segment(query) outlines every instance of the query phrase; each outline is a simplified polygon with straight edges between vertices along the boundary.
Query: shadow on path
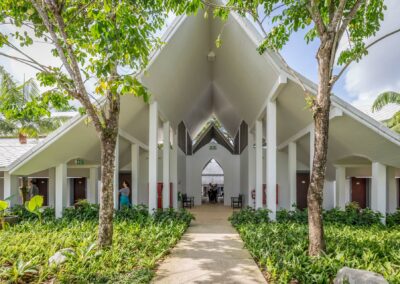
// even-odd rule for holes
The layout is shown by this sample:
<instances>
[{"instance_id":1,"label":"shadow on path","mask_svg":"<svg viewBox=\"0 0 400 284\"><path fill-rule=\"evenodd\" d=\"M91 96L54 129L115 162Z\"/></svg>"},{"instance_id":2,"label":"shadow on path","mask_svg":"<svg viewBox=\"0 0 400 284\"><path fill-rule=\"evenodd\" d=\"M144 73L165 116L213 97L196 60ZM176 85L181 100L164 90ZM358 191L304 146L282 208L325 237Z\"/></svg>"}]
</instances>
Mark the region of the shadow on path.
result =
<instances>
[{"instance_id":1,"label":"shadow on path","mask_svg":"<svg viewBox=\"0 0 400 284\"><path fill-rule=\"evenodd\" d=\"M196 219L189 228L175 248L172 250L170 255L160 264L155 277L152 283L262 283L266 283L265 279L249 253L244 247L244 245L238 234L230 224L228 218L232 213L232 209L221 205L204 205L190 210L195 215Z\"/></svg>"}]
</instances>

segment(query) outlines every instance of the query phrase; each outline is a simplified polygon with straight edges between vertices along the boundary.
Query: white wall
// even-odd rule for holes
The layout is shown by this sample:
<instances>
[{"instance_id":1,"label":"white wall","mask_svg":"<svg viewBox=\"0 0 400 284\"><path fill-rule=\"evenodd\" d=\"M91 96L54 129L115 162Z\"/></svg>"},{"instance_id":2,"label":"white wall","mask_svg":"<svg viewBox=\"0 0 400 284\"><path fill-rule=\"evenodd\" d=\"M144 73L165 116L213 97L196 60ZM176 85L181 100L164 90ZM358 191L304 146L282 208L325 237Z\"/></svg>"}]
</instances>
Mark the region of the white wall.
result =
<instances>
[{"instance_id":1,"label":"white wall","mask_svg":"<svg viewBox=\"0 0 400 284\"><path fill-rule=\"evenodd\" d=\"M138 196L138 204L143 204L147 206L148 206L149 197L148 182L149 182L148 178L149 174L148 157L148 152L144 150L140 149L139 168L139 175Z\"/></svg>"},{"instance_id":2,"label":"white wall","mask_svg":"<svg viewBox=\"0 0 400 284\"><path fill-rule=\"evenodd\" d=\"M243 199L244 205L243 203L244 206L251 205L251 202L249 205L249 195L248 193L250 189L249 186L249 147L246 147L243 151L240 156L240 186L239 193L243 195L244 201Z\"/></svg>"},{"instance_id":3,"label":"white wall","mask_svg":"<svg viewBox=\"0 0 400 284\"><path fill-rule=\"evenodd\" d=\"M221 166L224 172L224 204L229 207L232 196L238 196L240 189L240 155L233 155L227 150L219 144L212 143L212 145L216 145L216 150L208 150L210 144L206 145L193 155L186 158L186 183L187 195L195 197L195 205L201 205L201 177L204 166L212 159L215 159Z\"/></svg>"},{"instance_id":4,"label":"white wall","mask_svg":"<svg viewBox=\"0 0 400 284\"><path fill-rule=\"evenodd\" d=\"M333 181L325 180L324 184L323 195L323 207L325 210L329 210L335 207L334 201L335 199L335 182Z\"/></svg>"},{"instance_id":5,"label":"white wall","mask_svg":"<svg viewBox=\"0 0 400 284\"><path fill-rule=\"evenodd\" d=\"M178 178L178 192L185 193L186 193L186 156L180 148L178 146L178 158L177 162Z\"/></svg>"},{"instance_id":6,"label":"white wall","mask_svg":"<svg viewBox=\"0 0 400 284\"><path fill-rule=\"evenodd\" d=\"M3 200L4 198L4 178L2 177L0 177L0 200Z\"/></svg>"}]
</instances>

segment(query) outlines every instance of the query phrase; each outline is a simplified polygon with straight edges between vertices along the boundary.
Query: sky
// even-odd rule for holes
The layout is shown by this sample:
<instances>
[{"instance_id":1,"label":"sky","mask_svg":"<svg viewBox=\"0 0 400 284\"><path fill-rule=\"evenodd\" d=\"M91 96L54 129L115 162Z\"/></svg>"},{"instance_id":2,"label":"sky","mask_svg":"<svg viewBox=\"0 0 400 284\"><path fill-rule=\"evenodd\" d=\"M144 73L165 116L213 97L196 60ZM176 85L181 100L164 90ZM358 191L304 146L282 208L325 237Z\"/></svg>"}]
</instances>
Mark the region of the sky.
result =
<instances>
[{"instance_id":1,"label":"sky","mask_svg":"<svg viewBox=\"0 0 400 284\"><path fill-rule=\"evenodd\" d=\"M363 58L360 62L351 64L345 74L336 84L333 91L336 95L358 107L364 111L368 112L372 103L377 96L384 91L400 91L400 33L388 38L374 46L369 50L369 54ZM304 32L300 32L292 36L289 43L281 52L283 56L290 66L301 73L312 81L317 82L317 64L315 56L318 46L318 42L314 42L307 45L304 39ZM375 37L379 37L400 27L400 0L386 0L385 3L388 9L385 13L385 18L382 24L380 32ZM373 38L367 40L369 43Z\"/></svg>"},{"instance_id":2,"label":"sky","mask_svg":"<svg viewBox=\"0 0 400 284\"><path fill-rule=\"evenodd\" d=\"M368 55L363 58L360 62L351 64L348 70L336 84L334 88L334 93L346 101L366 112L369 113L371 104L378 94L386 90L400 91L400 33L385 40L371 48ZM315 57L319 42L315 41L307 45L304 39L304 32L298 32L292 36L289 42L281 52L288 64L294 69L313 81L317 83L317 63ZM385 14L385 18L380 31L376 36L379 37L395 29L400 27L400 0L384 0L388 8ZM23 82L24 78L31 78L35 76L36 71L24 65L5 58L0 55L0 65L3 65L18 81ZM60 65L58 59L48 56L50 47L47 43L36 42L34 45L25 50L36 59L49 65ZM174 17L171 15L167 22L171 23ZM7 52L11 51L3 48L0 51ZM11 28L3 25L2 29L9 29ZM390 113L397 109L390 108ZM373 38L366 40L369 41L373 40Z\"/></svg>"}]
</instances>

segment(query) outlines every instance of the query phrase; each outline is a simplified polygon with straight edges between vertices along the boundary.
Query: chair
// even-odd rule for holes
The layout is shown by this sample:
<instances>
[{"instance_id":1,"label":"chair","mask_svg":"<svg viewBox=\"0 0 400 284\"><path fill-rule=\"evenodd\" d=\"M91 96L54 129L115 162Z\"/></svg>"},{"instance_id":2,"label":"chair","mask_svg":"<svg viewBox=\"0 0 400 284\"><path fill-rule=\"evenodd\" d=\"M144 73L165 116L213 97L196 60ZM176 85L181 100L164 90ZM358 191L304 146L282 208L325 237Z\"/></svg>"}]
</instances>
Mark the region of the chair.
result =
<instances>
[{"instance_id":1,"label":"chair","mask_svg":"<svg viewBox=\"0 0 400 284\"><path fill-rule=\"evenodd\" d=\"M185 208L192 208L194 205L194 197L188 197L187 194L183 194L182 197L182 207Z\"/></svg>"},{"instance_id":2,"label":"chair","mask_svg":"<svg viewBox=\"0 0 400 284\"><path fill-rule=\"evenodd\" d=\"M242 208L243 206L243 195L241 194L240 193L238 197L231 197L231 207L234 208Z\"/></svg>"}]
</instances>

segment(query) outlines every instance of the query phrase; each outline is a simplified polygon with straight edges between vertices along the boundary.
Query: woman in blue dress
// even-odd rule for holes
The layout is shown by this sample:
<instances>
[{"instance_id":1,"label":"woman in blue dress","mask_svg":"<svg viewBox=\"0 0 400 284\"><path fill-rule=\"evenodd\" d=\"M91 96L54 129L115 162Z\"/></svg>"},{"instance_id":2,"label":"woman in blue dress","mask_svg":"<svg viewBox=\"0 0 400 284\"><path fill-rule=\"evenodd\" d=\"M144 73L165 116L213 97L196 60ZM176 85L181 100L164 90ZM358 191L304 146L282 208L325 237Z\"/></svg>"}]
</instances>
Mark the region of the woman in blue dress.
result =
<instances>
[{"instance_id":1,"label":"woman in blue dress","mask_svg":"<svg viewBox=\"0 0 400 284\"><path fill-rule=\"evenodd\" d=\"M122 188L119 190L120 198L120 209L122 209L124 207L129 207L130 205L129 195L130 193L129 183L128 182L124 180L122 184Z\"/></svg>"}]
</instances>

